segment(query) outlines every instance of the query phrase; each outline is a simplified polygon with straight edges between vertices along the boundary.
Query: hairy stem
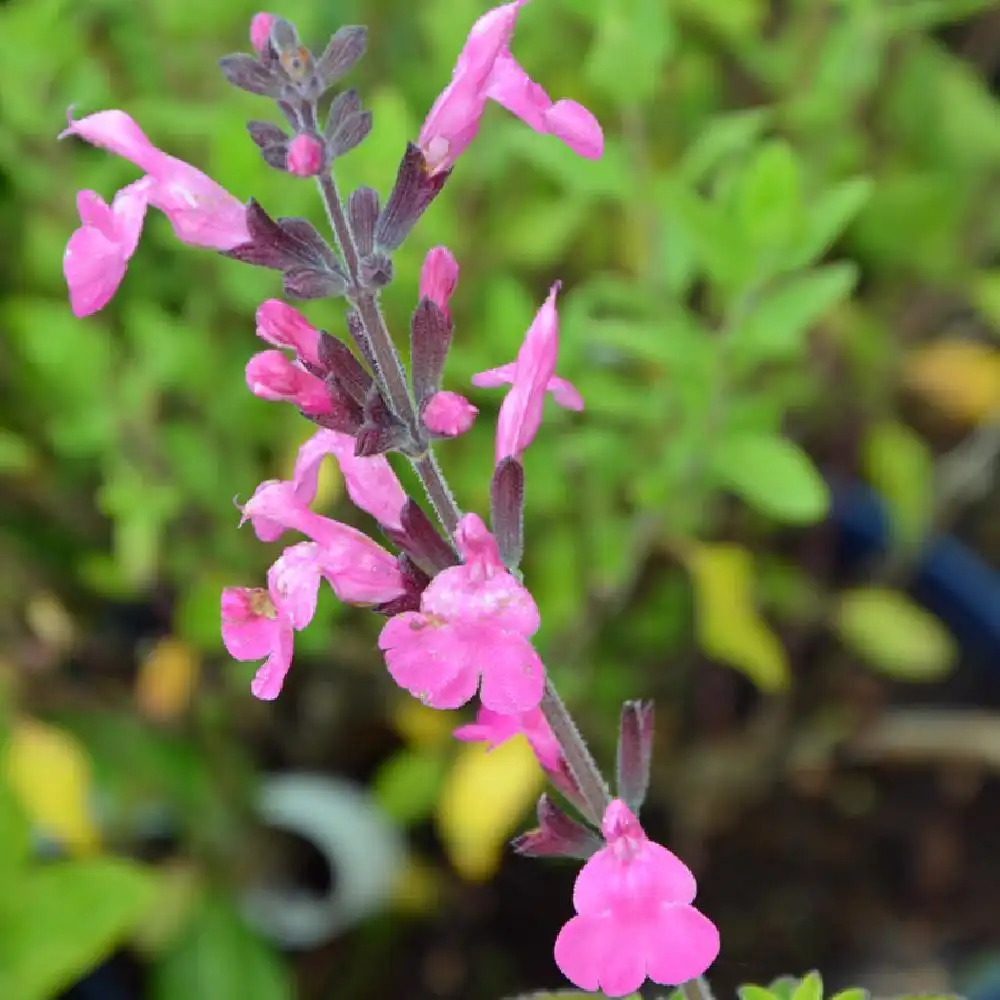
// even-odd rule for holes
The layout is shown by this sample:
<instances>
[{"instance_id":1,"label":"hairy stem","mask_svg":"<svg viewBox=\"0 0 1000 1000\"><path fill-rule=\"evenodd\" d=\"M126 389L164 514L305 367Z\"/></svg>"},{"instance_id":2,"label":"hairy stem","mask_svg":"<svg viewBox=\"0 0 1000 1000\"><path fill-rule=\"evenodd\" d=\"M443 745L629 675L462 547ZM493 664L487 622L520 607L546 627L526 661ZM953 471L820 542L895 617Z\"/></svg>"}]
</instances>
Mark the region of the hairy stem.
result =
<instances>
[{"instance_id":1,"label":"hairy stem","mask_svg":"<svg viewBox=\"0 0 1000 1000\"><path fill-rule=\"evenodd\" d=\"M699 977L681 984L679 990L686 1000L715 1000L707 980L703 977Z\"/></svg>"}]
</instances>

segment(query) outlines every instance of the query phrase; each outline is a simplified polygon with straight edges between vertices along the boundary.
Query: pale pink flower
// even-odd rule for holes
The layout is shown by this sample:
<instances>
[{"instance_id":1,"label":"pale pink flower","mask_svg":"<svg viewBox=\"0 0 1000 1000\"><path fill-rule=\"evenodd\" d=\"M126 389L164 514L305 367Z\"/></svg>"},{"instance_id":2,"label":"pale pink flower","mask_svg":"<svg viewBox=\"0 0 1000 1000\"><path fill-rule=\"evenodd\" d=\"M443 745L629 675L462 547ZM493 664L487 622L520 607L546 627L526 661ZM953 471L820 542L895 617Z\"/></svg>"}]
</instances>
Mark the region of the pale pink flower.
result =
<instances>
[{"instance_id":1,"label":"pale pink flower","mask_svg":"<svg viewBox=\"0 0 1000 1000\"><path fill-rule=\"evenodd\" d=\"M298 176L309 177L317 175L322 170L324 153L323 147L319 140L309 134L298 134L290 143L287 150L286 165L289 172Z\"/></svg>"},{"instance_id":2,"label":"pale pink flower","mask_svg":"<svg viewBox=\"0 0 1000 1000\"><path fill-rule=\"evenodd\" d=\"M272 25L276 19L275 15L267 12L259 12L252 17L250 25L250 40L253 47L258 54L262 53L268 42Z\"/></svg>"},{"instance_id":3,"label":"pale pink flower","mask_svg":"<svg viewBox=\"0 0 1000 1000\"><path fill-rule=\"evenodd\" d=\"M330 584L339 599L347 603L362 605L382 604L402 595L407 588L395 557L357 529L315 513L297 496L293 482L268 481L261 484L243 508L243 520L250 520L258 537L263 541L273 541L289 530L296 530L317 544L314 552L316 569Z\"/></svg>"},{"instance_id":4,"label":"pale pink flower","mask_svg":"<svg viewBox=\"0 0 1000 1000\"><path fill-rule=\"evenodd\" d=\"M486 742L492 750L520 734L525 736L541 766L548 772L561 773L563 756L560 746L541 709L537 708L524 712L502 714L480 705L474 723L464 725L455 729L453 734L456 739L469 742Z\"/></svg>"},{"instance_id":5,"label":"pale pink flower","mask_svg":"<svg viewBox=\"0 0 1000 1000\"><path fill-rule=\"evenodd\" d=\"M148 200L149 178L143 178L120 190L109 207L97 192L88 190L80 191L77 196L77 205L82 224L70 237L63 258L64 275L68 286L72 311L79 317L89 315L103 308L115 294L126 272L128 262L135 251L141 231Z\"/></svg>"},{"instance_id":6,"label":"pale pink flower","mask_svg":"<svg viewBox=\"0 0 1000 1000\"><path fill-rule=\"evenodd\" d=\"M449 303L457 285L459 270L457 262L446 246L433 247L426 255L421 270L419 285L419 295L421 299L427 298L434 302L447 318L451 319Z\"/></svg>"},{"instance_id":7,"label":"pale pink flower","mask_svg":"<svg viewBox=\"0 0 1000 1000\"><path fill-rule=\"evenodd\" d=\"M509 46L520 8L527 0L516 0L488 11L474 24L456 63L450 83L434 103L421 130L419 144L431 173L448 170L476 135L487 99L493 99L526 122L535 131L554 134L579 154L591 158L599 158L603 150L603 136L597 120L586 109L572 101L551 102L544 90L532 82L510 53Z\"/></svg>"},{"instance_id":8,"label":"pale pink flower","mask_svg":"<svg viewBox=\"0 0 1000 1000\"><path fill-rule=\"evenodd\" d=\"M246 382L252 393L262 399L292 402L307 414L320 415L331 413L333 406L332 401L323 380L296 365L278 349L258 353L251 357L246 367Z\"/></svg>"},{"instance_id":9,"label":"pale pink flower","mask_svg":"<svg viewBox=\"0 0 1000 1000\"><path fill-rule=\"evenodd\" d=\"M448 391L438 391L428 401L423 408L421 414L423 423L432 433L446 437L456 437L468 431L471 427L479 410L460 394Z\"/></svg>"},{"instance_id":10,"label":"pale pink flower","mask_svg":"<svg viewBox=\"0 0 1000 1000\"><path fill-rule=\"evenodd\" d=\"M526 712L539 706L544 686L544 667L528 639L540 626L539 614L531 595L503 566L495 541L476 514L464 515L454 535L464 564L440 571L421 595L420 611L396 615L385 624L379 639L390 673L399 685L434 708L455 708L470 700L481 685L480 700L488 708L501 713Z\"/></svg>"},{"instance_id":11,"label":"pale pink flower","mask_svg":"<svg viewBox=\"0 0 1000 1000\"><path fill-rule=\"evenodd\" d=\"M300 359L314 366L320 367L319 349L320 333L299 311L286 303L276 299L268 299L259 306L256 313L256 332L260 338L276 347L292 348Z\"/></svg>"},{"instance_id":12,"label":"pale pink flower","mask_svg":"<svg viewBox=\"0 0 1000 1000\"><path fill-rule=\"evenodd\" d=\"M272 700L277 697L292 661L295 631L300 631L309 624L315 612L320 575L317 545L307 542L287 548L268 572L268 589L228 588L222 592L222 637L229 654L241 661L265 659L252 682L252 694L264 700Z\"/></svg>"},{"instance_id":13,"label":"pale pink flower","mask_svg":"<svg viewBox=\"0 0 1000 1000\"><path fill-rule=\"evenodd\" d=\"M349 496L357 507L372 515L381 525L402 531L401 514L408 497L384 455L361 457L355 456L355 440L353 436L332 430L320 430L309 438L299 450L293 475L294 488L297 497L302 503L309 504L316 495L319 466L326 456L333 455L339 464Z\"/></svg>"},{"instance_id":14,"label":"pale pink flower","mask_svg":"<svg viewBox=\"0 0 1000 1000\"><path fill-rule=\"evenodd\" d=\"M646 978L663 985L677 985L702 975L718 955L720 944L718 930L711 921L691 905L697 891L694 876L679 858L663 847L648 840L637 819L621 799L608 805L601 827L607 845L587 860L576 879L572 901L577 914L561 929L555 943L555 960L561 970L576 986L589 991L600 990L612 997L624 996L638 989Z\"/></svg>"},{"instance_id":15,"label":"pale pink flower","mask_svg":"<svg viewBox=\"0 0 1000 1000\"><path fill-rule=\"evenodd\" d=\"M502 403L498 419L496 443L496 462L513 455L518 460L536 435L541 423L545 392L551 392L560 404L572 409L583 409L583 401L576 389L566 380L554 376L558 347L558 317L555 300L560 286L558 282L553 285L545 302L539 310L527 332L515 362L473 376L472 383L480 387L490 387L509 383L513 386Z\"/></svg>"}]
</instances>

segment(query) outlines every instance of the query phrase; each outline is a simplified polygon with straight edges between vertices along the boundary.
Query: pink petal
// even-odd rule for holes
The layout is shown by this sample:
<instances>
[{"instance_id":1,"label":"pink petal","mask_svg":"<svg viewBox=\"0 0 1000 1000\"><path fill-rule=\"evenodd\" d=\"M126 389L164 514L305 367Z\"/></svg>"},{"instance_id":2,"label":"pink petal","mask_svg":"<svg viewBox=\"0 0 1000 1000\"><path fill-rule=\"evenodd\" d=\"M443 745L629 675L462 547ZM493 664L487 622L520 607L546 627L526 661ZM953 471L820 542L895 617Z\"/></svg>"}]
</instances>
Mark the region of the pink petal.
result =
<instances>
[{"instance_id":1,"label":"pink petal","mask_svg":"<svg viewBox=\"0 0 1000 1000\"><path fill-rule=\"evenodd\" d=\"M275 401L285 401L293 403L305 412L316 415L330 413L332 406L328 391L322 380L294 364L279 349L256 353L249 361L246 367L246 382L252 393L260 398Z\"/></svg>"},{"instance_id":2,"label":"pink petal","mask_svg":"<svg viewBox=\"0 0 1000 1000\"><path fill-rule=\"evenodd\" d=\"M448 391L439 391L433 395L423 408L421 418L426 428L435 434L447 437L455 437L469 431L479 410L460 394Z\"/></svg>"},{"instance_id":3,"label":"pink petal","mask_svg":"<svg viewBox=\"0 0 1000 1000\"><path fill-rule=\"evenodd\" d=\"M71 235L64 253L63 270L69 292L71 308L76 317L84 317L102 309L113 297L126 273L128 257L123 254L121 247L107 238L98 228L84 225Z\"/></svg>"},{"instance_id":4,"label":"pink petal","mask_svg":"<svg viewBox=\"0 0 1000 1000\"><path fill-rule=\"evenodd\" d=\"M439 572L425 590L421 600L421 610L448 620L473 622L477 621L488 622L523 637L529 637L536 632L540 624L538 609L529 592L507 571L497 572L487 579L482 579L473 567L462 565Z\"/></svg>"},{"instance_id":5,"label":"pink petal","mask_svg":"<svg viewBox=\"0 0 1000 1000\"><path fill-rule=\"evenodd\" d=\"M487 96L521 119L537 132L548 132L545 117L546 110L552 107L552 102L542 87L530 79L526 72L508 51L500 53L495 63L487 92Z\"/></svg>"},{"instance_id":6,"label":"pink petal","mask_svg":"<svg viewBox=\"0 0 1000 1000\"><path fill-rule=\"evenodd\" d=\"M497 462L508 456L519 457L535 437L541 424L543 399L550 379L554 373L558 348L558 317L554 301L559 288L557 282L552 288L546 301L540 309L527 333L518 355L513 386L501 405L497 428L496 451Z\"/></svg>"},{"instance_id":7,"label":"pink petal","mask_svg":"<svg viewBox=\"0 0 1000 1000\"><path fill-rule=\"evenodd\" d=\"M472 698L478 686L479 674L476 665L476 649L456 640L447 625L437 625L415 611L394 616L386 623L379 637L379 646L384 652L389 673L398 684L426 704L439 709L457 708Z\"/></svg>"},{"instance_id":8,"label":"pink petal","mask_svg":"<svg viewBox=\"0 0 1000 1000\"><path fill-rule=\"evenodd\" d=\"M559 100L544 112L546 130L560 139L575 152L579 155L589 159L600 159L603 154L603 134L600 124L592 113L580 104L571 100Z\"/></svg>"},{"instance_id":9,"label":"pink petal","mask_svg":"<svg viewBox=\"0 0 1000 1000\"><path fill-rule=\"evenodd\" d=\"M476 564L481 567L483 576L490 576L494 571L507 572L500 557L498 546L495 539L477 513L468 513L461 518L456 528L455 537L457 546L464 561L468 564Z\"/></svg>"},{"instance_id":10,"label":"pink petal","mask_svg":"<svg viewBox=\"0 0 1000 1000\"><path fill-rule=\"evenodd\" d=\"M274 640L277 613L271 603L266 591L259 589L237 588L226 588L221 595L222 623L222 637L227 650L236 659L242 661L261 659L269 653Z\"/></svg>"},{"instance_id":11,"label":"pink petal","mask_svg":"<svg viewBox=\"0 0 1000 1000\"><path fill-rule=\"evenodd\" d=\"M718 930L712 922L694 907L683 905L662 906L658 919L645 930L645 958L648 977L661 985L677 985L702 975L717 958L720 948L720 938Z\"/></svg>"},{"instance_id":12,"label":"pink petal","mask_svg":"<svg viewBox=\"0 0 1000 1000\"><path fill-rule=\"evenodd\" d=\"M287 548L271 567L268 574L268 587L275 604L285 613L296 630L302 630L310 623L315 613L320 579L320 564L322 553L316 543L304 542Z\"/></svg>"},{"instance_id":13,"label":"pink petal","mask_svg":"<svg viewBox=\"0 0 1000 1000\"><path fill-rule=\"evenodd\" d=\"M189 244L220 250L227 250L249 241L250 236L246 226L246 208L241 202L199 170L178 159L162 154L164 159L155 172L151 171L157 182L150 195L150 202L167 216L178 239Z\"/></svg>"},{"instance_id":14,"label":"pink petal","mask_svg":"<svg viewBox=\"0 0 1000 1000\"><path fill-rule=\"evenodd\" d=\"M110 240L114 240L115 228L113 214L111 208L97 192L90 190L80 190L77 194L77 210L81 220L84 225L98 230Z\"/></svg>"},{"instance_id":15,"label":"pink petal","mask_svg":"<svg viewBox=\"0 0 1000 1000\"><path fill-rule=\"evenodd\" d=\"M251 44L257 53L261 54L269 39L271 28L276 18L274 14L263 12L259 12L252 17L250 27L250 38Z\"/></svg>"},{"instance_id":16,"label":"pink petal","mask_svg":"<svg viewBox=\"0 0 1000 1000\"><path fill-rule=\"evenodd\" d=\"M552 395L555 402L563 408L578 411L583 411L585 407L583 397L571 382L558 376L553 376L549 381L547 389Z\"/></svg>"},{"instance_id":17,"label":"pink petal","mask_svg":"<svg viewBox=\"0 0 1000 1000\"><path fill-rule=\"evenodd\" d=\"M319 465L326 455L334 455L340 466L349 496L356 506L375 517L378 522L394 529L401 529L400 517L407 496L385 456L357 457L354 452L356 442L353 436L330 430L321 430L312 436L299 450L294 473L295 492L301 501L308 503L315 497Z\"/></svg>"},{"instance_id":18,"label":"pink petal","mask_svg":"<svg viewBox=\"0 0 1000 1000\"><path fill-rule=\"evenodd\" d=\"M494 388L509 384L513 382L516 369L516 362L511 362L501 366L475 374L471 377L471 383L475 386L482 388Z\"/></svg>"},{"instance_id":19,"label":"pink petal","mask_svg":"<svg viewBox=\"0 0 1000 1000\"><path fill-rule=\"evenodd\" d=\"M575 916L563 927L556 939L554 951L556 963L567 978L580 988L592 991L601 990L608 996L615 997L625 996L638 989L646 978L644 957L637 947L633 927L607 914L600 916Z\"/></svg>"},{"instance_id":20,"label":"pink petal","mask_svg":"<svg viewBox=\"0 0 1000 1000\"><path fill-rule=\"evenodd\" d=\"M482 678L480 696L483 706L501 713L515 713L526 712L538 707L544 693L544 668L540 659L528 640L522 636L493 627L462 625L463 631L474 629L472 642L479 650Z\"/></svg>"},{"instance_id":21,"label":"pink petal","mask_svg":"<svg viewBox=\"0 0 1000 1000\"><path fill-rule=\"evenodd\" d=\"M357 533L357 537L345 540L339 550L334 552L325 549L322 558L322 572L342 602L359 605L382 604L402 595L407 589L396 558L366 536Z\"/></svg>"},{"instance_id":22,"label":"pink petal","mask_svg":"<svg viewBox=\"0 0 1000 1000\"><path fill-rule=\"evenodd\" d=\"M291 625L284 620L280 620L276 635L276 641L271 653L257 672L251 684L251 690L254 696L262 700L274 700L280 692L292 661L294 637Z\"/></svg>"},{"instance_id":23,"label":"pink petal","mask_svg":"<svg viewBox=\"0 0 1000 1000\"><path fill-rule=\"evenodd\" d=\"M60 136L75 135L94 145L104 148L132 162L148 173L155 175L156 171L168 157L153 145L134 120L122 110L108 110L89 115L76 121L70 120L70 124Z\"/></svg>"},{"instance_id":24,"label":"pink petal","mask_svg":"<svg viewBox=\"0 0 1000 1000\"><path fill-rule=\"evenodd\" d=\"M450 320L449 301L456 288L459 274L458 264L447 247L439 246L431 249L425 257L420 276L419 287L420 299L427 298L434 302Z\"/></svg>"},{"instance_id":25,"label":"pink petal","mask_svg":"<svg viewBox=\"0 0 1000 1000\"><path fill-rule=\"evenodd\" d=\"M276 347L292 348L300 358L317 367L320 365L319 352L319 332L300 312L289 305L277 299L269 299L258 307L256 315L256 332L259 337Z\"/></svg>"},{"instance_id":26,"label":"pink petal","mask_svg":"<svg viewBox=\"0 0 1000 1000\"><path fill-rule=\"evenodd\" d=\"M317 175L323 167L324 149L320 142L313 136L302 133L295 136L289 144L287 154L287 168L290 173L303 177L311 177Z\"/></svg>"}]
</instances>

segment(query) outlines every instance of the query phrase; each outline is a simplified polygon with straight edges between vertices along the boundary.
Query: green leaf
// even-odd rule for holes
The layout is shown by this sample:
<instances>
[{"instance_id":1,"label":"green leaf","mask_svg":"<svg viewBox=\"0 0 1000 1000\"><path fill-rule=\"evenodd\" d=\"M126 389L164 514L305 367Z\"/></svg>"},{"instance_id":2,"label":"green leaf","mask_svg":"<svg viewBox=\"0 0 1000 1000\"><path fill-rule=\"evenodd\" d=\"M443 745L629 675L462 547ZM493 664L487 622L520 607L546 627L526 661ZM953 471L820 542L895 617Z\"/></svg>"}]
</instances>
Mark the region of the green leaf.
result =
<instances>
[{"instance_id":1,"label":"green leaf","mask_svg":"<svg viewBox=\"0 0 1000 1000\"><path fill-rule=\"evenodd\" d=\"M777 257L804 226L805 218L800 187L800 166L793 150L785 141L772 140L761 145L746 166L736 192L738 225L748 243L759 251Z\"/></svg>"},{"instance_id":2,"label":"green leaf","mask_svg":"<svg viewBox=\"0 0 1000 1000\"><path fill-rule=\"evenodd\" d=\"M791 253L789 266L804 266L821 257L834 243L861 210L872 194L873 184L869 177L860 176L847 179L812 200L808 206L804 231Z\"/></svg>"},{"instance_id":3,"label":"green leaf","mask_svg":"<svg viewBox=\"0 0 1000 1000\"><path fill-rule=\"evenodd\" d=\"M373 783L373 792L376 802L390 818L401 824L407 825L419 822L432 814L449 765L448 756L430 749L402 749L384 762L376 772Z\"/></svg>"},{"instance_id":4,"label":"green leaf","mask_svg":"<svg viewBox=\"0 0 1000 1000\"><path fill-rule=\"evenodd\" d=\"M848 296L857 281L857 268L853 263L841 262L804 273L783 282L760 297L735 335L733 349L736 355L759 361L789 360L799 355L805 344L805 336L814 324L834 306Z\"/></svg>"},{"instance_id":5,"label":"green leaf","mask_svg":"<svg viewBox=\"0 0 1000 1000\"><path fill-rule=\"evenodd\" d=\"M790 679L786 653L780 642L756 608L753 557L747 549L733 544L698 544L685 557L694 583L696 632L699 645L706 654L743 672L762 690L775 691L787 688Z\"/></svg>"},{"instance_id":6,"label":"green leaf","mask_svg":"<svg viewBox=\"0 0 1000 1000\"><path fill-rule=\"evenodd\" d=\"M958 651L954 639L941 622L898 590L871 587L846 591L841 595L835 619L835 626L842 641L877 671L895 679L913 682L931 682L947 675L955 664Z\"/></svg>"},{"instance_id":7,"label":"green leaf","mask_svg":"<svg viewBox=\"0 0 1000 1000\"><path fill-rule=\"evenodd\" d=\"M870 995L867 990L860 988L848 988L834 995L830 1000L869 1000Z\"/></svg>"},{"instance_id":8,"label":"green leaf","mask_svg":"<svg viewBox=\"0 0 1000 1000\"><path fill-rule=\"evenodd\" d=\"M29 823L24 811L12 792L5 783L0 782L0 886L11 886L15 871L27 860L29 847Z\"/></svg>"},{"instance_id":9,"label":"green leaf","mask_svg":"<svg viewBox=\"0 0 1000 1000\"><path fill-rule=\"evenodd\" d=\"M792 994L791 1000L823 1000L823 987L821 975L818 971L813 971L804 976Z\"/></svg>"},{"instance_id":10,"label":"green leaf","mask_svg":"<svg viewBox=\"0 0 1000 1000\"><path fill-rule=\"evenodd\" d=\"M890 509L891 531L894 541L905 549L911 548L921 542L929 527L934 501L934 468L933 457L927 443L910 428L896 421L884 421L874 425L869 429L864 446L864 467L867 478L882 495Z\"/></svg>"},{"instance_id":11,"label":"green leaf","mask_svg":"<svg viewBox=\"0 0 1000 1000\"><path fill-rule=\"evenodd\" d=\"M25 1000L44 1000L59 992L112 951L141 918L155 896L155 884L149 871L129 862L104 858L57 863L35 869L21 878L16 906L0 915L0 995Z\"/></svg>"},{"instance_id":12,"label":"green leaf","mask_svg":"<svg viewBox=\"0 0 1000 1000\"><path fill-rule=\"evenodd\" d=\"M783 438L765 434L742 433L732 435L718 444L711 464L719 481L755 509L780 521L795 524L808 524L819 520L826 514L829 504L829 489L806 453L794 443Z\"/></svg>"},{"instance_id":13,"label":"green leaf","mask_svg":"<svg viewBox=\"0 0 1000 1000\"><path fill-rule=\"evenodd\" d=\"M654 94L662 79L664 65L676 43L675 32L668 15L669 8L659 0L619 0L612 4L599 4L594 8L598 13L596 37L586 64L585 72L592 83L621 105L648 101ZM643 30L635 30L640 24Z\"/></svg>"},{"instance_id":14,"label":"green leaf","mask_svg":"<svg viewBox=\"0 0 1000 1000\"><path fill-rule=\"evenodd\" d=\"M164 955L154 970L152 992L152 1000L188 1000L195 997L215 1000L292 1000L293 988L289 973L279 956L257 935L249 929L228 902L217 899L209 901L175 946Z\"/></svg>"},{"instance_id":15,"label":"green leaf","mask_svg":"<svg viewBox=\"0 0 1000 1000\"><path fill-rule=\"evenodd\" d=\"M777 1000L776 994L764 987L752 984L747 984L739 987L737 991L741 1000Z\"/></svg>"},{"instance_id":16,"label":"green leaf","mask_svg":"<svg viewBox=\"0 0 1000 1000\"><path fill-rule=\"evenodd\" d=\"M711 119L707 126L685 152L676 170L681 179L692 185L699 184L727 158L744 151L760 134L770 118L768 109L751 109L719 115Z\"/></svg>"}]
</instances>

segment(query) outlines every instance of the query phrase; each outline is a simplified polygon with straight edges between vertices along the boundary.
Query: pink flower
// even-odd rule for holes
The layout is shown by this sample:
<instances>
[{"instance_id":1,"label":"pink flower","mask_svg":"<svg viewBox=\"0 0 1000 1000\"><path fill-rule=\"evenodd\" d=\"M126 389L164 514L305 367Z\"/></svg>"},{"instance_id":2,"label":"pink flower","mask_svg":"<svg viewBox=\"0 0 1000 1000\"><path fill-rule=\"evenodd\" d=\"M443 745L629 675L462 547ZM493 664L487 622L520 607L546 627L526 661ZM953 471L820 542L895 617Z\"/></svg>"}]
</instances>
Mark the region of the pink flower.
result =
<instances>
[{"instance_id":1,"label":"pink flower","mask_svg":"<svg viewBox=\"0 0 1000 1000\"><path fill-rule=\"evenodd\" d=\"M423 423L432 433L446 437L455 437L467 432L471 427L479 410L462 395L448 391L438 391L428 400L421 413Z\"/></svg>"},{"instance_id":2,"label":"pink flower","mask_svg":"<svg viewBox=\"0 0 1000 1000\"><path fill-rule=\"evenodd\" d=\"M440 571L421 596L420 611L397 614L385 624L379 639L390 673L399 685L434 708L455 708L470 700L480 686L482 704L499 713L526 712L539 706L544 686L544 666L528 640L540 626L539 615L531 594L503 567L495 541L476 514L466 514L459 523L455 538L464 564Z\"/></svg>"},{"instance_id":3,"label":"pink flower","mask_svg":"<svg viewBox=\"0 0 1000 1000\"><path fill-rule=\"evenodd\" d=\"M515 0L489 11L474 24L456 63L451 81L432 107L420 133L419 144L431 173L448 170L476 135L487 99L493 99L522 119L537 132L554 134L579 154L591 158L601 157L604 137L596 120L586 109L572 101L552 102L542 88L532 82L510 53L509 46L520 8L527 0Z\"/></svg>"},{"instance_id":4,"label":"pink flower","mask_svg":"<svg viewBox=\"0 0 1000 1000\"><path fill-rule=\"evenodd\" d=\"M297 134L288 146L286 164L289 172L298 176L309 177L317 175L321 170L323 165L324 151L322 144L313 136L306 134Z\"/></svg>"},{"instance_id":5,"label":"pink flower","mask_svg":"<svg viewBox=\"0 0 1000 1000\"><path fill-rule=\"evenodd\" d=\"M129 260L135 251L141 231L148 200L149 178L143 178L120 190L110 207L96 192L85 190L77 194L77 205L82 224L70 237L63 258L64 273L69 291L72 311L80 318L100 310L110 301L124 277Z\"/></svg>"},{"instance_id":6,"label":"pink flower","mask_svg":"<svg viewBox=\"0 0 1000 1000\"><path fill-rule=\"evenodd\" d=\"M420 276L419 287L420 299L427 298L434 302L450 322L451 316L448 303L456 288L459 274L458 265L454 257L445 246L431 248L425 257Z\"/></svg>"},{"instance_id":7,"label":"pink flower","mask_svg":"<svg viewBox=\"0 0 1000 1000\"><path fill-rule=\"evenodd\" d=\"M719 954L719 934L713 923L692 905L697 886L691 871L672 852L648 840L637 819L620 799L609 804L601 826L606 845L585 863L576 880L573 897L576 914L561 930L555 943L555 960L562 972L578 987L616 997L636 991L647 977L662 985L677 985L702 975Z\"/></svg>"},{"instance_id":8,"label":"pink flower","mask_svg":"<svg viewBox=\"0 0 1000 1000\"><path fill-rule=\"evenodd\" d=\"M262 399L292 402L307 414L318 415L332 412L333 404L323 380L298 367L279 350L271 350L258 353L251 357L246 368L246 382L252 393Z\"/></svg>"},{"instance_id":9,"label":"pink flower","mask_svg":"<svg viewBox=\"0 0 1000 1000\"><path fill-rule=\"evenodd\" d=\"M390 601L404 593L406 586L396 560L391 554L361 532L349 526L314 513L298 498L292 482L268 481L260 485L243 509L243 519L251 521L258 537L263 541L273 541L289 530L299 531L317 544L313 552L316 571L328 581L339 599L346 603L361 605L379 604Z\"/></svg>"},{"instance_id":10,"label":"pink flower","mask_svg":"<svg viewBox=\"0 0 1000 1000\"><path fill-rule=\"evenodd\" d=\"M265 12L259 12L252 17L250 27L250 40L253 47L258 54L262 53L269 40L271 28L276 19L275 15Z\"/></svg>"},{"instance_id":11,"label":"pink flower","mask_svg":"<svg viewBox=\"0 0 1000 1000\"><path fill-rule=\"evenodd\" d=\"M480 705L475 723L458 727L452 734L461 741L488 743L491 751L519 734L524 734L542 767L548 772L561 773L562 751L540 708L511 714L501 714Z\"/></svg>"},{"instance_id":12,"label":"pink flower","mask_svg":"<svg viewBox=\"0 0 1000 1000\"><path fill-rule=\"evenodd\" d=\"M583 409L583 401L576 389L566 380L554 376L558 347L558 316L554 300L560 287L558 282L552 286L548 297L540 309L527 332L515 362L473 376L472 383L480 387L491 387L511 383L512 387L501 406L498 422L496 444L496 462L512 456L518 459L534 438L541 424L544 395L549 390L561 405L573 409Z\"/></svg>"},{"instance_id":13,"label":"pink flower","mask_svg":"<svg viewBox=\"0 0 1000 1000\"><path fill-rule=\"evenodd\" d=\"M312 543L301 543L286 549L268 572L268 589L228 588L222 592L222 636L226 648L235 659L243 661L265 658L252 683L252 694L264 700L272 700L277 697L291 664L295 631L307 627L315 612L319 581L317 546Z\"/></svg>"},{"instance_id":14,"label":"pink flower","mask_svg":"<svg viewBox=\"0 0 1000 1000\"><path fill-rule=\"evenodd\" d=\"M316 367L320 367L319 349L320 337L319 331L297 310L286 303L276 299L268 299L258 307L256 315L256 332L260 338L276 347L292 348L299 358Z\"/></svg>"},{"instance_id":15,"label":"pink flower","mask_svg":"<svg viewBox=\"0 0 1000 1000\"><path fill-rule=\"evenodd\" d=\"M321 430L307 440L298 453L293 476L296 497L303 503L309 504L316 495L319 465L325 457L332 454L338 462L351 500L359 508L370 514L382 525L402 531L401 513L408 497L384 455L359 457L354 454L355 439L350 435L330 430Z\"/></svg>"}]
</instances>

